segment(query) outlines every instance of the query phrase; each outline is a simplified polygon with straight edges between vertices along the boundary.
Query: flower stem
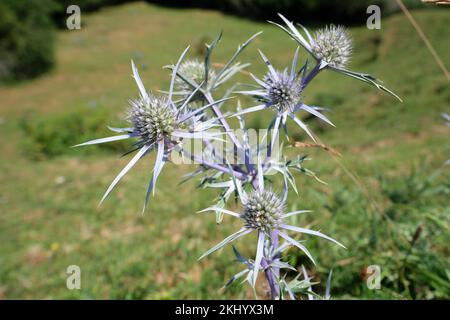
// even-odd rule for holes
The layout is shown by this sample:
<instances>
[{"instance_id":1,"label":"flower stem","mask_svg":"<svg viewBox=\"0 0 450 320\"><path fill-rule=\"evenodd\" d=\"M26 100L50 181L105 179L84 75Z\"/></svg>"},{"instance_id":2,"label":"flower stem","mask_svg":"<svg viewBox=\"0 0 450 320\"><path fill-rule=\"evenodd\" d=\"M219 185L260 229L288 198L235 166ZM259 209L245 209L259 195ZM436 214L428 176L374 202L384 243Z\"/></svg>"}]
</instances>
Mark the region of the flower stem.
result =
<instances>
[{"instance_id":1,"label":"flower stem","mask_svg":"<svg viewBox=\"0 0 450 320\"><path fill-rule=\"evenodd\" d=\"M279 287L273 273L273 271L266 259L265 257L264 257L261 262L261 266L263 267L268 284L270 289L271 299L275 300L279 295Z\"/></svg>"},{"instance_id":2,"label":"flower stem","mask_svg":"<svg viewBox=\"0 0 450 320\"><path fill-rule=\"evenodd\" d=\"M276 299L280 297L280 288L277 279L279 279L280 273L280 267L269 266L270 259L276 261L280 259L279 254L274 257L266 257L262 260L261 265L265 271L266 278L270 289L271 295L271 299ZM320 63L317 63L315 67L311 70L305 78L303 82L303 88L305 88L316 75L321 71L320 67ZM275 251L279 246L279 239L278 230L272 230L269 235L270 239L270 245ZM267 163L271 156L271 149L269 149L269 152L264 161L264 166L269 165ZM258 188L257 174L252 183L253 188L256 189ZM270 254L270 250L266 251ZM276 133L279 134L279 129Z\"/></svg>"},{"instance_id":3,"label":"flower stem","mask_svg":"<svg viewBox=\"0 0 450 320\"><path fill-rule=\"evenodd\" d=\"M303 82L302 87L304 89L318 73L322 70L320 67L320 62L318 62L315 66L308 74L305 78Z\"/></svg>"},{"instance_id":4,"label":"flower stem","mask_svg":"<svg viewBox=\"0 0 450 320\"><path fill-rule=\"evenodd\" d=\"M269 266L270 257L263 257L261 265L265 272L266 279L270 288L271 299L277 299L280 295L280 289L276 279L279 278L280 271L278 267ZM238 150L243 148L236 136L232 131L228 123L224 117L218 106L214 104L212 105L212 109L215 115L219 120L223 128ZM195 161L206 166L228 173L233 173L239 180L246 180L250 175L240 172L234 171L216 164L209 163L192 155L191 158ZM270 234L270 244L275 251L279 245L278 230L273 230ZM208 102L208 103L213 104L214 100L212 96L209 92L205 92L204 95ZM258 187L257 175L256 173L251 186L256 190ZM270 255L271 250L265 250Z\"/></svg>"},{"instance_id":5,"label":"flower stem","mask_svg":"<svg viewBox=\"0 0 450 320\"><path fill-rule=\"evenodd\" d=\"M234 134L225 118L224 118L222 113L219 108L216 104L215 104L211 106L214 113L219 120L223 128L234 144L238 149L242 149L242 146L235 134ZM209 92L205 92L204 95L207 100L209 104L213 104L215 102L212 96Z\"/></svg>"},{"instance_id":6,"label":"flower stem","mask_svg":"<svg viewBox=\"0 0 450 320\"><path fill-rule=\"evenodd\" d=\"M190 159L199 164L225 173L230 174L236 177L237 179L242 180L246 180L249 178L248 177L245 173L234 170L219 164L209 162L205 160L201 157L196 156L183 149L183 153L187 155Z\"/></svg>"}]
</instances>

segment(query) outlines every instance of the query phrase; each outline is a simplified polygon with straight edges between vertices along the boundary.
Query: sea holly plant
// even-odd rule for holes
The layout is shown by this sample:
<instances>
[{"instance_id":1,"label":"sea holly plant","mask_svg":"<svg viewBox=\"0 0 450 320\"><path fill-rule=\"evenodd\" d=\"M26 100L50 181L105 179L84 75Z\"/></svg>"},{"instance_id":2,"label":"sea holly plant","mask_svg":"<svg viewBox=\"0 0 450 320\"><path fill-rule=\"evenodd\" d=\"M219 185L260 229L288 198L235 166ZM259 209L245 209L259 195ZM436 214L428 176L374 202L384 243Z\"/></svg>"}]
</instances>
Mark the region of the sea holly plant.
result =
<instances>
[{"instance_id":1,"label":"sea holly plant","mask_svg":"<svg viewBox=\"0 0 450 320\"><path fill-rule=\"evenodd\" d=\"M253 90L243 90L231 79L250 65L238 61L240 54L260 33L255 34L237 48L234 54L224 63L212 63L213 52L221 40L222 33L210 44L206 45L206 52L203 60L186 58L189 47L184 50L175 64L163 67L171 72L170 87L157 93L147 91L136 67L132 61L132 74L138 88L139 96L131 100L126 120L130 125L122 128L109 128L115 135L82 143L76 146L83 146L127 139L133 139L133 146L128 153L135 153L130 161L119 173L107 189L100 202L105 199L128 171L139 161L152 152L156 154L150 179L145 195L144 210L155 190L157 180L162 170L169 164L196 163L196 169L182 177L182 182L192 179L199 179L198 186L200 190L207 188L217 190L217 199L211 206L199 212L204 213L214 212L218 223L228 222L231 218L240 220L241 228L202 254L199 259L207 258L229 244L237 244L239 239L252 233L256 235L253 257L246 258L233 246L237 261L243 264L244 268L226 283L225 288L240 279L255 289L259 275L263 273L271 299L330 298L331 271L323 298L310 289L317 283L311 282L304 266L298 273L296 268L285 261L286 250L290 248L298 249L315 265L316 261L307 247L307 241L312 237L320 238L345 249L343 244L324 233L291 223L291 217L312 213L306 208L289 211L288 194L293 191L298 195L295 173L301 173L321 181L316 174L305 167L306 156L296 155L292 159L287 155L284 143L278 143L282 134L291 141L286 122L291 121L299 127L305 138L316 141L316 137L301 117L305 114L309 114L330 125L335 126L324 113L324 108L307 104L304 93L311 82L324 70L332 70L367 83L398 98L399 97L371 75L349 71L347 67L352 53L352 42L349 34L343 26L328 26L312 35L300 24L300 29L280 14L283 24L273 23L299 44L287 69L276 69L262 51L257 60L266 64L267 72L261 77L251 74L249 78ZM246 126L245 114L263 112L267 109L275 115L265 129L258 132ZM302 63L298 63L300 48L305 49L315 63L312 67L308 58ZM253 103L243 108L238 97L231 95L242 95L253 99ZM237 119L239 127L233 130L229 124ZM200 152L192 149L193 143L200 147ZM238 204L232 207L232 199ZM281 185L275 182L280 178Z\"/></svg>"}]
</instances>

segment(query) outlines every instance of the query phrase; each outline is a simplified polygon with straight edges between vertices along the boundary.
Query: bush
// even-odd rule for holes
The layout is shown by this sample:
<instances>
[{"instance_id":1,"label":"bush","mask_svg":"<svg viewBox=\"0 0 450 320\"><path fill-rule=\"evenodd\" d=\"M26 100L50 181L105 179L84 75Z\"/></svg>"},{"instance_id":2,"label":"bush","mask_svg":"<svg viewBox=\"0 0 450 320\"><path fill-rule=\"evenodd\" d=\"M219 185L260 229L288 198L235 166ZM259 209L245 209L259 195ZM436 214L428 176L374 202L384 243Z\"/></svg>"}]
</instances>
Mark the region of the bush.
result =
<instances>
[{"instance_id":1,"label":"bush","mask_svg":"<svg viewBox=\"0 0 450 320\"><path fill-rule=\"evenodd\" d=\"M68 16L66 12L67 7L71 5L75 5L79 6L82 13L94 11L106 6L109 6L121 3L133 1L131 0L51 0L56 2L56 9L52 17L56 24L60 28L66 28L66 20Z\"/></svg>"},{"instance_id":2,"label":"bush","mask_svg":"<svg viewBox=\"0 0 450 320\"><path fill-rule=\"evenodd\" d=\"M98 108L82 108L61 114L47 115L49 114L39 116L31 115L19 122L20 127L25 136L22 145L25 155L33 159L42 159L49 158L71 153L75 154L71 146L93 139L92 137L100 137L116 135L107 129L107 125L112 122L108 115L110 113L104 108L96 107ZM85 148L77 149L76 155L79 155L81 151L89 153L102 151L121 152L127 152L130 148L130 142L119 142L113 143L107 143L94 146L90 148Z\"/></svg>"},{"instance_id":3,"label":"bush","mask_svg":"<svg viewBox=\"0 0 450 320\"><path fill-rule=\"evenodd\" d=\"M280 0L219 0L219 5L222 10L245 15L251 15L250 18L263 19L278 19L275 13L279 12L285 15L291 19L306 21L340 21L345 20L345 22L361 22L366 19L366 9L369 4L375 4L382 5L383 0L358 0L360 1L349 0Z\"/></svg>"},{"instance_id":4,"label":"bush","mask_svg":"<svg viewBox=\"0 0 450 320\"><path fill-rule=\"evenodd\" d=\"M430 175L431 168L427 165L421 165L418 169L412 170L409 174L391 178L381 171L376 177L377 183L372 184L381 186L378 194L377 189L370 190L371 194L377 194L377 202L383 207L373 211L369 203L370 199L355 187L347 184L341 185L334 191L331 199L322 200L321 206L326 206L332 215L324 229L333 229L340 230L342 243L352 243L352 249L348 252L328 253L318 257L325 265L339 259L355 259L352 263L345 266L345 272L340 272L342 267L337 267L333 275L332 293L345 299L357 295L372 299L450 299L450 271L447 251L448 235L450 225L447 200L450 186L445 177L437 171ZM371 290L366 286L367 266L374 264L381 266L381 290ZM291 258L293 262L303 262L304 256L294 253ZM327 271L320 275L321 283L326 283ZM350 228L352 232L344 232Z\"/></svg>"},{"instance_id":5,"label":"bush","mask_svg":"<svg viewBox=\"0 0 450 320\"><path fill-rule=\"evenodd\" d=\"M49 69L53 65L54 55L53 44L54 40L53 25L50 16L55 7L53 2L49 0L31 0L27 1L5 0L0 1L0 82L15 80L34 77Z\"/></svg>"},{"instance_id":6,"label":"bush","mask_svg":"<svg viewBox=\"0 0 450 320\"><path fill-rule=\"evenodd\" d=\"M161 5L185 7L201 7L215 9L257 20L278 19L277 14L279 12L284 14L291 19L309 22L335 22L356 23L364 23L367 18L366 10L369 5L379 5L382 9L382 14L390 14L398 10L398 8L393 1L387 0L280 0L217 0L213 1L203 0L147 0L150 2L157 3ZM422 3L413 0L404 1L411 8L415 8L423 5Z\"/></svg>"},{"instance_id":7,"label":"bush","mask_svg":"<svg viewBox=\"0 0 450 320\"><path fill-rule=\"evenodd\" d=\"M61 11L65 12L66 8L71 5L78 5L82 11L93 11L98 9L102 7L116 4L125 2L129 2L132 0L55 0L58 4L60 8L59 7L59 11Z\"/></svg>"}]
</instances>

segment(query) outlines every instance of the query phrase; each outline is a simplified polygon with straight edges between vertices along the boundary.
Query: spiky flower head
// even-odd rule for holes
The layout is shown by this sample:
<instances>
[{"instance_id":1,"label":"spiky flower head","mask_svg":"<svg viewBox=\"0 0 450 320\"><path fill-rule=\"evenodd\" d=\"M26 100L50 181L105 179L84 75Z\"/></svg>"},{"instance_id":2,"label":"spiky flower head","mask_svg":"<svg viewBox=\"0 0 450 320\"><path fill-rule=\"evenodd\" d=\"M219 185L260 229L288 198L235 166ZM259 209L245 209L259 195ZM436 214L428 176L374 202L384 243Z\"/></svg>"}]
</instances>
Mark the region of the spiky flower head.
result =
<instances>
[{"instance_id":1,"label":"spiky flower head","mask_svg":"<svg viewBox=\"0 0 450 320\"><path fill-rule=\"evenodd\" d=\"M269 190L256 190L249 194L244 206L244 210L240 216L245 222L246 228L255 229L268 233L273 229L277 229L281 221L284 210L284 202L273 192Z\"/></svg>"},{"instance_id":2,"label":"spiky flower head","mask_svg":"<svg viewBox=\"0 0 450 320\"><path fill-rule=\"evenodd\" d=\"M317 31L311 46L312 51L316 57L324 61L333 67L340 68L345 68L350 58L352 51L352 42L350 36L345 27L341 26L331 25Z\"/></svg>"},{"instance_id":3,"label":"spiky flower head","mask_svg":"<svg viewBox=\"0 0 450 320\"><path fill-rule=\"evenodd\" d=\"M446 120L446 125L450 127L450 115L449 115L446 113L442 113L442 117Z\"/></svg>"},{"instance_id":4,"label":"spiky flower head","mask_svg":"<svg viewBox=\"0 0 450 320\"><path fill-rule=\"evenodd\" d=\"M194 81L197 84L203 83L201 82L205 80L205 64L196 59L188 60L183 62L180 66L178 70L179 74L190 80ZM192 90L191 86L182 79L178 77L175 80L178 90L188 92ZM208 74L208 79L212 79L215 75L214 69L210 68L209 67Z\"/></svg>"},{"instance_id":5,"label":"spiky flower head","mask_svg":"<svg viewBox=\"0 0 450 320\"><path fill-rule=\"evenodd\" d=\"M267 91L266 95L267 99L271 106L277 109L281 112L288 111L294 111L295 106L301 102L302 98L302 85L300 79L301 78L293 77L286 71L282 72L276 71L276 76L269 71L263 79L263 81L266 85L266 89Z\"/></svg>"},{"instance_id":6,"label":"spiky flower head","mask_svg":"<svg viewBox=\"0 0 450 320\"><path fill-rule=\"evenodd\" d=\"M132 101L129 111L128 119L133 126L135 134L139 135L142 141L148 144L155 144L160 140L166 138L170 138L171 135L177 127L176 115L170 104L169 100L164 97L156 97L149 94L148 99L141 99Z\"/></svg>"}]
</instances>

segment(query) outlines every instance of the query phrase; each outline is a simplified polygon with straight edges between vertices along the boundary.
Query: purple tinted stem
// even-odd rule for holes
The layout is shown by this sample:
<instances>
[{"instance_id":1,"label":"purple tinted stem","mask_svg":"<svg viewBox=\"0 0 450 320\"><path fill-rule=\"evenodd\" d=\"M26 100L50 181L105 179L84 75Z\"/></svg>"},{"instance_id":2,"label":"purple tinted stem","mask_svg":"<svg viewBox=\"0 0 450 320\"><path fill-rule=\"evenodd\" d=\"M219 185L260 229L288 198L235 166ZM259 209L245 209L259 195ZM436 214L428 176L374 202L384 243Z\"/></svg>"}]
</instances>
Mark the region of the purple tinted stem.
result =
<instances>
[{"instance_id":1,"label":"purple tinted stem","mask_svg":"<svg viewBox=\"0 0 450 320\"><path fill-rule=\"evenodd\" d=\"M272 299L277 299L280 295L280 289L276 279L279 277L280 269L277 267L269 266L270 257L262 257L261 265L265 271L266 278L270 289ZM192 160L208 167L227 173L232 174L237 178L241 180L246 180L250 177L246 173L235 171L221 165L208 162L195 156L191 155ZM212 105L212 109L215 115L219 120L223 128L234 144L237 149L242 149L242 146L230 127L217 105ZM270 235L270 243L275 251L279 245L278 232L274 230ZM204 95L208 102L208 103L213 104L214 100L210 93L206 92ZM256 173L253 182L252 180L252 185L255 190L258 188L257 174ZM270 253L270 250L266 250Z\"/></svg>"},{"instance_id":2,"label":"purple tinted stem","mask_svg":"<svg viewBox=\"0 0 450 320\"><path fill-rule=\"evenodd\" d=\"M271 295L271 299L276 299L279 295L279 287L272 271L273 267L269 267L269 265L265 257L261 260L261 265L264 270L265 274L270 290Z\"/></svg>"},{"instance_id":3,"label":"purple tinted stem","mask_svg":"<svg viewBox=\"0 0 450 320\"><path fill-rule=\"evenodd\" d=\"M279 239L278 230L272 230L270 234L270 241L273 248L275 251L279 246ZM280 273L280 269L278 267L274 267L273 270L276 277L279 278ZM273 258L275 262L279 260L279 253L277 256Z\"/></svg>"},{"instance_id":4,"label":"purple tinted stem","mask_svg":"<svg viewBox=\"0 0 450 320\"><path fill-rule=\"evenodd\" d=\"M214 104L214 105L211 106L214 113L219 120L223 128L234 144L238 149L242 149L242 146L238 140L236 136L231 129L228 123L221 112L218 106ZM204 95L208 102L208 103L213 104L214 100L209 92L206 92Z\"/></svg>"},{"instance_id":5,"label":"purple tinted stem","mask_svg":"<svg viewBox=\"0 0 450 320\"><path fill-rule=\"evenodd\" d=\"M229 174L234 175L237 179L242 180L247 180L248 178L247 174L233 170L229 168L219 164L209 162L200 157L195 156L184 150L183 152L187 155L195 162L201 165Z\"/></svg>"},{"instance_id":6,"label":"purple tinted stem","mask_svg":"<svg viewBox=\"0 0 450 320\"><path fill-rule=\"evenodd\" d=\"M319 61L316 65L309 73L305 78L302 85L303 89L307 86L316 75L321 71L320 67L320 63Z\"/></svg>"}]
</instances>

